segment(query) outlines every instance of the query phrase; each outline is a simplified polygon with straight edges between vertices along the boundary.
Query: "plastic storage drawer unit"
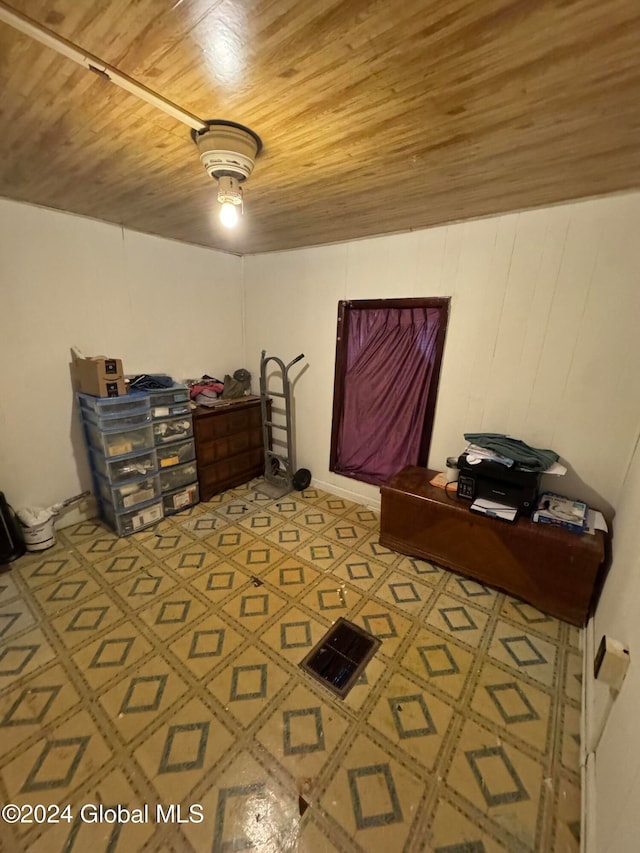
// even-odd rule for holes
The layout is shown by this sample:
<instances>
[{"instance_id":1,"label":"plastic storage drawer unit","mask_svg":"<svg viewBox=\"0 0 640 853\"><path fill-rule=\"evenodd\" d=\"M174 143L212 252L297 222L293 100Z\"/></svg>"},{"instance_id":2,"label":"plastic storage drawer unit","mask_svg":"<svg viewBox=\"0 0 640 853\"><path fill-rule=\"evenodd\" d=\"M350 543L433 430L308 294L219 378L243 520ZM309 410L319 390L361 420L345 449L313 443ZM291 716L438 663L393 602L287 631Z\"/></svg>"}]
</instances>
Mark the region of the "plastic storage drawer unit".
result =
<instances>
[{"instance_id":1,"label":"plastic storage drawer unit","mask_svg":"<svg viewBox=\"0 0 640 853\"><path fill-rule=\"evenodd\" d=\"M113 505L107 501L101 502L101 510L104 520L121 536L130 535L162 520L163 516L163 507L161 499L140 507L134 510L121 513L115 512Z\"/></svg>"},{"instance_id":2,"label":"plastic storage drawer unit","mask_svg":"<svg viewBox=\"0 0 640 853\"><path fill-rule=\"evenodd\" d=\"M172 387L165 389L155 389L149 392L150 405L151 409L170 405L174 403L188 403L190 398L189 390L186 385L175 383Z\"/></svg>"},{"instance_id":3,"label":"plastic storage drawer unit","mask_svg":"<svg viewBox=\"0 0 640 853\"><path fill-rule=\"evenodd\" d=\"M103 478L99 476L95 479L102 499L109 502L113 505L115 512L121 512L134 509L159 497L160 493L160 484L158 475L131 481L117 486L111 485Z\"/></svg>"},{"instance_id":4,"label":"plastic storage drawer unit","mask_svg":"<svg viewBox=\"0 0 640 853\"><path fill-rule=\"evenodd\" d=\"M92 469L109 481L110 484L115 485L137 478L151 475L157 473L158 467L158 462L155 449L113 460L105 459L103 455L90 448L90 457Z\"/></svg>"},{"instance_id":5,"label":"plastic storage drawer unit","mask_svg":"<svg viewBox=\"0 0 640 853\"><path fill-rule=\"evenodd\" d=\"M190 412L189 415L184 417L155 421L152 424L154 440L156 445L160 445L175 441L190 439L193 435L192 418Z\"/></svg>"},{"instance_id":6,"label":"plastic storage drawer unit","mask_svg":"<svg viewBox=\"0 0 640 853\"><path fill-rule=\"evenodd\" d=\"M179 512L192 506L199 502L199 488L197 483L193 483L178 490L163 495L162 499L163 503L164 515L170 515Z\"/></svg>"},{"instance_id":7,"label":"plastic storage drawer unit","mask_svg":"<svg viewBox=\"0 0 640 853\"><path fill-rule=\"evenodd\" d=\"M151 423L138 428L111 432L103 432L93 424L85 421L86 432L90 444L95 448L108 457L120 456L153 448L154 440Z\"/></svg>"},{"instance_id":8,"label":"plastic storage drawer unit","mask_svg":"<svg viewBox=\"0 0 640 853\"><path fill-rule=\"evenodd\" d=\"M121 417L150 411L149 396L146 392L133 392L122 397L110 398L101 398L82 393L77 394L83 416L90 411L96 418Z\"/></svg>"},{"instance_id":9,"label":"plastic storage drawer unit","mask_svg":"<svg viewBox=\"0 0 640 853\"><path fill-rule=\"evenodd\" d=\"M113 432L136 428L142 426L151 421L151 414L149 408L143 411L135 413L129 413L118 416L111 415L107 416L98 416L90 410L84 410L84 416L85 423L94 425L103 432Z\"/></svg>"},{"instance_id":10,"label":"plastic storage drawer unit","mask_svg":"<svg viewBox=\"0 0 640 853\"><path fill-rule=\"evenodd\" d=\"M160 470L185 463L195 459L195 443L192 439L184 442L177 442L170 444L156 447L156 453Z\"/></svg>"},{"instance_id":11,"label":"plastic storage drawer unit","mask_svg":"<svg viewBox=\"0 0 640 853\"><path fill-rule=\"evenodd\" d=\"M161 490L163 494L191 484L197 481L197 467L195 461L184 465L177 466L160 472L160 478Z\"/></svg>"}]
</instances>

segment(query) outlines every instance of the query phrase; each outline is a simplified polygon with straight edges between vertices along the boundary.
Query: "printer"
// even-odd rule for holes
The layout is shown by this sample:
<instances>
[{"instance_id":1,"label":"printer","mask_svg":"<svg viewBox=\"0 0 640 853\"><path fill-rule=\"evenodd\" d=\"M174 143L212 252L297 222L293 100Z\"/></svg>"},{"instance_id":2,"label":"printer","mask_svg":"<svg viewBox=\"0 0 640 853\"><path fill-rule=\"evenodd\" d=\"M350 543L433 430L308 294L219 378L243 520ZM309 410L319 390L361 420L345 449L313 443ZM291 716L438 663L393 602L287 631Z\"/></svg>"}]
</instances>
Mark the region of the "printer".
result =
<instances>
[{"instance_id":1,"label":"printer","mask_svg":"<svg viewBox=\"0 0 640 853\"><path fill-rule=\"evenodd\" d=\"M529 514L534 508L539 488L540 472L523 469L515 463L511 468L492 460L482 460L473 464L468 461L466 451L458 459L459 476L458 474L457 496L470 500L487 499L516 508L524 514Z\"/></svg>"}]
</instances>

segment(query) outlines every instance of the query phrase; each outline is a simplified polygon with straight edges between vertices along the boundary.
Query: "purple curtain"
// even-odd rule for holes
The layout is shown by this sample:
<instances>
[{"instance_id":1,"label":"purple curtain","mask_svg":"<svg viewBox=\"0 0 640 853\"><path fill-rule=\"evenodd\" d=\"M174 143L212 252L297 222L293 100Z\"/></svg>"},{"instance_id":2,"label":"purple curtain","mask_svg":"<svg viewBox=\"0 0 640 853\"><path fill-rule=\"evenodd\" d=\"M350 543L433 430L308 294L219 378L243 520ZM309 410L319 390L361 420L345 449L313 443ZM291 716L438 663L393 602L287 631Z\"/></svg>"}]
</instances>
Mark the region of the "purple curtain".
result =
<instances>
[{"instance_id":1,"label":"purple curtain","mask_svg":"<svg viewBox=\"0 0 640 853\"><path fill-rule=\"evenodd\" d=\"M417 464L434 361L437 334L440 323L440 310L436 308L387 308L351 310L349 317L343 409L338 438L335 472L374 484L382 484L403 467Z\"/></svg>"}]
</instances>

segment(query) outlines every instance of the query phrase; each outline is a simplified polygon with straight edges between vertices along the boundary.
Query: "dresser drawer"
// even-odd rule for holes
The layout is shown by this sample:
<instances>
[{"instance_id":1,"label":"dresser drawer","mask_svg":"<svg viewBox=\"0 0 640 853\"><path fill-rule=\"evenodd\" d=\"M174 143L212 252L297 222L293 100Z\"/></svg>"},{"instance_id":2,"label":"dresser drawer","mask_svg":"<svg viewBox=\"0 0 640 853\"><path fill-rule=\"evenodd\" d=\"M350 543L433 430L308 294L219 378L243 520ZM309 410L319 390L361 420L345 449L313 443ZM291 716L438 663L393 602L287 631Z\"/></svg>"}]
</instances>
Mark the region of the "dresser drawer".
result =
<instances>
[{"instance_id":1,"label":"dresser drawer","mask_svg":"<svg viewBox=\"0 0 640 853\"><path fill-rule=\"evenodd\" d=\"M202 495L205 500L212 495L224 490L234 484L239 484L262 472L264 468L264 454L262 448L257 448L199 468L199 477Z\"/></svg>"}]
</instances>

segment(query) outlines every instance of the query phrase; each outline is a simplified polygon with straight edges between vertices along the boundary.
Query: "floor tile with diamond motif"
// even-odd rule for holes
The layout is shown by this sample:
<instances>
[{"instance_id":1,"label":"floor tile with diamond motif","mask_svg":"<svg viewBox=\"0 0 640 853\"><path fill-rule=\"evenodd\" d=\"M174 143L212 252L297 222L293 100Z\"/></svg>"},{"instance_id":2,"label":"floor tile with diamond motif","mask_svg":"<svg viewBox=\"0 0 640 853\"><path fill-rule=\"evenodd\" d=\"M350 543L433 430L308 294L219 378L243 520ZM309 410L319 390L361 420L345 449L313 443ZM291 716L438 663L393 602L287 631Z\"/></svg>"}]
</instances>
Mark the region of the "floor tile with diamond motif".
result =
<instances>
[{"instance_id":1,"label":"floor tile with diamond motif","mask_svg":"<svg viewBox=\"0 0 640 853\"><path fill-rule=\"evenodd\" d=\"M204 538L204 542L216 552L228 557L236 552L240 549L249 547L255 541L255 537L249 532L235 523L233 523L210 535Z\"/></svg>"},{"instance_id":2,"label":"floor tile with diamond motif","mask_svg":"<svg viewBox=\"0 0 640 853\"><path fill-rule=\"evenodd\" d=\"M155 830L154 822L151 818L154 814L151 804L149 823L138 823L126 822L110 824L103 822L94 823L87 820L83 821L80 816L82 808L88 801L86 792L82 791L69 801L70 812L74 817L70 824L65 820L39 827L45 831L28 849L28 853L51 853L55 851L65 851L65 853L78 853L91 850L95 852L124 850L133 851L142 850ZM119 768L107 774L92 786L92 795L91 804L103 804L105 808L115 807L119 804L128 809L141 809L145 801L132 787L125 775Z\"/></svg>"},{"instance_id":3,"label":"floor tile with diamond motif","mask_svg":"<svg viewBox=\"0 0 640 853\"><path fill-rule=\"evenodd\" d=\"M315 535L321 535L323 530L331 523L337 523L340 517L316 507L315 505L306 505L297 515L292 518L295 524L310 531Z\"/></svg>"},{"instance_id":4,"label":"floor tile with diamond motif","mask_svg":"<svg viewBox=\"0 0 640 853\"><path fill-rule=\"evenodd\" d=\"M323 537L334 541L342 545L352 548L357 547L358 543L370 534L370 528L357 524L351 520L342 518L338 521L330 524L321 532Z\"/></svg>"},{"instance_id":5,"label":"floor tile with diamond motif","mask_svg":"<svg viewBox=\"0 0 640 853\"><path fill-rule=\"evenodd\" d=\"M443 580L446 580L450 573L443 570L424 560L406 556L402 556L400 560L394 565L394 569L403 573L412 578L416 578L422 582L432 586L439 586Z\"/></svg>"},{"instance_id":6,"label":"floor tile with diamond motif","mask_svg":"<svg viewBox=\"0 0 640 853\"><path fill-rule=\"evenodd\" d=\"M365 850L402 850L411 830L425 787L421 781L365 736L359 735L346 755L321 800L322 806L341 826L351 838Z\"/></svg>"},{"instance_id":7,"label":"floor tile with diamond motif","mask_svg":"<svg viewBox=\"0 0 640 853\"><path fill-rule=\"evenodd\" d=\"M301 822L297 792L293 790L290 784L283 784L275 774L271 774L246 751L234 753L232 761L224 765L215 777L212 786L197 800L203 805L203 823L184 824L183 830L194 850L224 852L252 850L256 851L272 849L279 851L297 850L297 841Z\"/></svg>"},{"instance_id":8,"label":"floor tile with diamond motif","mask_svg":"<svg viewBox=\"0 0 640 853\"><path fill-rule=\"evenodd\" d=\"M207 689L222 702L243 726L248 726L282 687L287 683L289 676L285 671L254 646L251 647L230 660L228 665L222 672L207 683Z\"/></svg>"},{"instance_id":9,"label":"floor tile with diamond motif","mask_svg":"<svg viewBox=\"0 0 640 853\"><path fill-rule=\"evenodd\" d=\"M327 630L327 626L296 607L289 607L280 617L276 623L264 631L260 636L260 640L269 645L280 656L297 665L320 640Z\"/></svg>"},{"instance_id":10,"label":"floor tile with diamond motif","mask_svg":"<svg viewBox=\"0 0 640 853\"><path fill-rule=\"evenodd\" d=\"M451 707L446 703L397 672L384 690L382 695L368 716L368 722L377 729L399 748L428 768L433 768L442 748L453 714Z\"/></svg>"},{"instance_id":11,"label":"floor tile with diamond motif","mask_svg":"<svg viewBox=\"0 0 640 853\"><path fill-rule=\"evenodd\" d=\"M498 604L502 597L500 593L488 586L470 578L451 573L444 587L444 591L482 609L493 610Z\"/></svg>"},{"instance_id":12,"label":"floor tile with diamond motif","mask_svg":"<svg viewBox=\"0 0 640 853\"><path fill-rule=\"evenodd\" d=\"M291 552L295 551L308 541L314 538L314 533L284 519L282 519L282 524L275 529L267 533L264 538L270 543L272 543L277 547L286 551Z\"/></svg>"},{"instance_id":13,"label":"floor tile with diamond motif","mask_svg":"<svg viewBox=\"0 0 640 853\"><path fill-rule=\"evenodd\" d=\"M379 513L361 505L353 504L343 516L344 519L350 520L359 525L372 529L377 529L379 525L380 517Z\"/></svg>"},{"instance_id":14,"label":"floor tile with diamond motif","mask_svg":"<svg viewBox=\"0 0 640 853\"><path fill-rule=\"evenodd\" d=\"M401 555L394 551L380 544L379 539L379 534L377 531L369 534L364 540L360 542L358 548L362 553L390 566L400 561Z\"/></svg>"},{"instance_id":15,"label":"floor tile with diamond motif","mask_svg":"<svg viewBox=\"0 0 640 853\"><path fill-rule=\"evenodd\" d=\"M66 543L70 546L75 547L86 541L100 537L113 537L113 532L104 523L97 519L91 519L61 529L57 531L58 538L62 543Z\"/></svg>"},{"instance_id":16,"label":"floor tile with diamond motif","mask_svg":"<svg viewBox=\"0 0 640 853\"><path fill-rule=\"evenodd\" d=\"M556 783L556 795L558 804L552 853L580 853L580 840L581 797L580 786L561 773Z\"/></svg>"},{"instance_id":17,"label":"floor tile with diamond motif","mask_svg":"<svg viewBox=\"0 0 640 853\"><path fill-rule=\"evenodd\" d=\"M197 538L205 538L222 529L228 525L229 521L221 519L214 511L207 507L205 511L201 511L196 515L180 522L180 527L188 532L193 536Z\"/></svg>"},{"instance_id":18,"label":"floor tile with diamond motif","mask_svg":"<svg viewBox=\"0 0 640 853\"><path fill-rule=\"evenodd\" d=\"M299 788L305 783L305 795L314 798L314 781L328 761L349 724L349 720L305 687L299 685L277 708L261 729L256 733L256 738L292 777Z\"/></svg>"},{"instance_id":19,"label":"floor tile with diamond motif","mask_svg":"<svg viewBox=\"0 0 640 853\"><path fill-rule=\"evenodd\" d=\"M34 591L34 596L43 612L48 615L56 615L62 611L74 607L89 596L94 595L102 589L87 571L81 569Z\"/></svg>"},{"instance_id":20,"label":"floor tile with diamond motif","mask_svg":"<svg viewBox=\"0 0 640 853\"><path fill-rule=\"evenodd\" d=\"M310 587L322 575L320 571L311 567L303 561L294 557L288 557L261 577L273 586L278 588L279 592L284 596L295 598Z\"/></svg>"},{"instance_id":21,"label":"floor tile with diamond motif","mask_svg":"<svg viewBox=\"0 0 640 853\"><path fill-rule=\"evenodd\" d=\"M383 583L377 588L375 593L376 597L405 612L416 615L421 611L434 595L433 589L416 578L410 579L396 571L391 571L384 579Z\"/></svg>"},{"instance_id":22,"label":"floor tile with diamond motif","mask_svg":"<svg viewBox=\"0 0 640 853\"><path fill-rule=\"evenodd\" d=\"M198 618L206 612L206 606L198 599L182 588L177 587L161 599L155 599L153 603L139 612L138 616L146 623L157 636L166 639L185 629L191 621Z\"/></svg>"},{"instance_id":23,"label":"floor tile with diamond motif","mask_svg":"<svg viewBox=\"0 0 640 853\"><path fill-rule=\"evenodd\" d=\"M581 715L579 710L573 707L568 704L564 704L562 708L562 722L561 729L562 733L561 756L563 767L568 771L575 774L577 779L580 772L580 761Z\"/></svg>"},{"instance_id":24,"label":"floor tile with diamond motif","mask_svg":"<svg viewBox=\"0 0 640 853\"><path fill-rule=\"evenodd\" d=\"M135 757L164 803L176 803L185 799L189 793L216 764L234 742L234 736L218 718L197 699L192 699L178 709L158 728L149 735L134 752Z\"/></svg>"},{"instance_id":25,"label":"floor tile with diamond motif","mask_svg":"<svg viewBox=\"0 0 640 853\"><path fill-rule=\"evenodd\" d=\"M255 540L247 546L240 549L234 552L229 559L234 563L240 566L252 575L263 575L285 557L286 552L281 550L270 542L261 539Z\"/></svg>"},{"instance_id":26,"label":"floor tile with diamond motif","mask_svg":"<svg viewBox=\"0 0 640 853\"><path fill-rule=\"evenodd\" d=\"M18 599L0 608L0 642L6 641L24 632L35 625L36 620L27 603L23 599Z\"/></svg>"},{"instance_id":27,"label":"floor tile with diamond motif","mask_svg":"<svg viewBox=\"0 0 640 853\"><path fill-rule=\"evenodd\" d=\"M3 607L17 598L22 598L21 591L16 582L9 572L6 572L0 575L0 606Z\"/></svg>"},{"instance_id":28,"label":"floor tile with diamond motif","mask_svg":"<svg viewBox=\"0 0 640 853\"><path fill-rule=\"evenodd\" d=\"M99 633L103 632L120 619L124 618L124 613L105 592L90 599L80 603L74 608L66 611L64 615L51 620L50 623L66 647L71 649L92 639Z\"/></svg>"},{"instance_id":29,"label":"floor tile with diamond motif","mask_svg":"<svg viewBox=\"0 0 640 853\"><path fill-rule=\"evenodd\" d=\"M316 536L311 539L295 550L296 557L309 563L321 571L329 571L346 553L346 548L334 541Z\"/></svg>"},{"instance_id":30,"label":"floor tile with diamond motif","mask_svg":"<svg viewBox=\"0 0 640 853\"><path fill-rule=\"evenodd\" d=\"M474 656L468 649L447 638L425 629L420 629L401 660L401 665L413 675L428 685L434 687L455 698L460 696L472 671Z\"/></svg>"},{"instance_id":31,"label":"floor tile with diamond motif","mask_svg":"<svg viewBox=\"0 0 640 853\"><path fill-rule=\"evenodd\" d=\"M90 538L82 542L75 545L76 550L88 561L92 564L110 555L114 555L130 546L129 538L119 538L111 531L105 529L96 537Z\"/></svg>"},{"instance_id":32,"label":"floor tile with diamond motif","mask_svg":"<svg viewBox=\"0 0 640 853\"><path fill-rule=\"evenodd\" d=\"M333 621L340 616L346 616L355 609L362 599L362 594L355 587L346 584L343 580L331 576L326 577L305 596L300 600L309 608L320 616Z\"/></svg>"},{"instance_id":33,"label":"floor tile with diamond motif","mask_svg":"<svg viewBox=\"0 0 640 853\"><path fill-rule=\"evenodd\" d=\"M140 544L152 556L157 560L164 560L170 555L179 550L182 550L196 540L186 531L182 530L178 527L172 525L160 531L159 529L154 533L146 537Z\"/></svg>"},{"instance_id":34,"label":"floor tile with diamond motif","mask_svg":"<svg viewBox=\"0 0 640 853\"><path fill-rule=\"evenodd\" d=\"M170 575L157 565L152 565L137 573L127 573L124 580L114 585L114 589L122 601L124 605L132 610L140 610L158 597L169 592L172 588L176 587L176 579Z\"/></svg>"},{"instance_id":35,"label":"floor tile with diamond motif","mask_svg":"<svg viewBox=\"0 0 640 853\"><path fill-rule=\"evenodd\" d=\"M69 574L78 570L81 566L80 562L71 551L59 551L55 553L50 549L44 558L40 553L37 560L31 560L25 564L17 563L16 568L21 579L31 590L55 582L59 582Z\"/></svg>"},{"instance_id":36,"label":"floor tile with diamond motif","mask_svg":"<svg viewBox=\"0 0 640 853\"><path fill-rule=\"evenodd\" d=\"M373 600L368 600L352 620L363 627L371 634L382 641L378 653L390 658L395 655L401 642L406 636L412 624L406 617L386 607L384 603Z\"/></svg>"},{"instance_id":37,"label":"floor tile with diamond motif","mask_svg":"<svg viewBox=\"0 0 640 853\"><path fill-rule=\"evenodd\" d=\"M390 571L387 566L371 558L365 558L357 552L350 552L337 564L331 570L332 574L366 591L376 584L384 575Z\"/></svg>"},{"instance_id":38,"label":"floor tile with diamond motif","mask_svg":"<svg viewBox=\"0 0 640 853\"><path fill-rule=\"evenodd\" d=\"M193 542L193 543L174 554L166 558L163 563L174 571L181 577L186 578L190 578L218 563L221 558L200 542Z\"/></svg>"},{"instance_id":39,"label":"floor tile with diamond motif","mask_svg":"<svg viewBox=\"0 0 640 853\"><path fill-rule=\"evenodd\" d=\"M377 653L370 661L343 701L345 705L349 706L353 711L359 711L366 700L368 700L380 679L387 673L385 664Z\"/></svg>"},{"instance_id":40,"label":"floor tile with diamond motif","mask_svg":"<svg viewBox=\"0 0 640 853\"><path fill-rule=\"evenodd\" d=\"M269 506L270 511L278 515L283 518L290 518L298 514L303 508L303 503L291 495L287 495L271 503L270 508Z\"/></svg>"},{"instance_id":41,"label":"floor tile with diamond motif","mask_svg":"<svg viewBox=\"0 0 640 853\"><path fill-rule=\"evenodd\" d=\"M334 515L343 516L359 506L348 499L334 495L326 494L325 496L316 501L314 505L318 508Z\"/></svg>"},{"instance_id":42,"label":"floor tile with diamond motif","mask_svg":"<svg viewBox=\"0 0 640 853\"><path fill-rule=\"evenodd\" d=\"M563 677L563 694L565 698L578 704L582 702L582 682L583 678L582 657L579 653L569 652L566 656Z\"/></svg>"},{"instance_id":43,"label":"floor tile with diamond motif","mask_svg":"<svg viewBox=\"0 0 640 853\"><path fill-rule=\"evenodd\" d=\"M557 676L556 669L557 647L551 643L520 628L500 620L496 624L488 651L489 655L509 667L516 670L522 675L533 679L549 687L554 684Z\"/></svg>"},{"instance_id":44,"label":"floor tile with diamond motif","mask_svg":"<svg viewBox=\"0 0 640 853\"><path fill-rule=\"evenodd\" d=\"M552 641L557 642L559 637L560 627L560 622L527 603L507 596L499 614L504 618L522 626L527 630L544 635Z\"/></svg>"},{"instance_id":45,"label":"floor tile with diamond motif","mask_svg":"<svg viewBox=\"0 0 640 853\"><path fill-rule=\"evenodd\" d=\"M170 649L179 658L182 667L186 666L197 679L201 679L207 676L212 670L225 665L230 654L243 642L244 638L217 615L213 614L192 625L190 630L179 638L171 643Z\"/></svg>"},{"instance_id":46,"label":"floor tile with diamond motif","mask_svg":"<svg viewBox=\"0 0 640 853\"><path fill-rule=\"evenodd\" d=\"M150 644L141 635L137 625L131 622L126 622L113 629L101 638L88 643L72 655L72 659L81 675L93 689L113 679L121 676L151 650Z\"/></svg>"},{"instance_id":47,"label":"floor tile with diamond motif","mask_svg":"<svg viewBox=\"0 0 640 853\"><path fill-rule=\"evenodd\" d=\"M216 604L234 595L237 590L249 582L249 576L230 562L224 560L190 580L190 586L206 596L211 602Z\"/></svg>"},{"instance_id":48,"label":"floor tile with diamond motif","mask_svg":"<svg viewBox=\"0 0 640 853\"><path fill-rule=\"evenodd\" d=\"M489 663L484 663L470 703L471 709L504 730L510 735L519 738L542 753L546 752L551 718L551 697L546 693L518 678L515 672L507 672Z\"/></svg>"},{"instance_id":49,"label":"floor tile with diamond motif","mask_svg":"<svg viewBox=\"0 0 640 853\"><path fill-rule=\"evenodd\" d=\"M234 496L233 498L218 506L214 510L219 517L223 520L237 524L255 511L257 511L257 507L249 502Z\"/></svg>"},{"instance_id":50,"label":"floor tile with diamond motif","mask_svg":"<svg viewBox=\"0 0 640 853\"><path fill-rule=\"evenodd\" d=\"M238 526L248 531L253 535L263 537L276 529L283 521L282 517L266 508L259 508L254 506L252 512L237 521Z\"/></svg>"},{"instance_id":51,"label":"floor tile with diamond motif","mask_svg":"<svg viewBox=\"0 0 640 853\"><path fill-rule=\"evenodd\" d=\"M433 605L426 619L426 624L435 628L450 636L458 642L464 643L475 648L479 647L488 619L488 614L469 603L465 603L451 596L440 594Z\"/></svg>"},{"instance_id":52,"label":"floor tile with diamond motif","mask_svg":"<svg viewBox=\"0 0 640 853\"><path fill-rule=\"evenodd\" d=\"M224 605L224 611L239 623L252 632L257 631L259 627L278 613L285 604L285 600L264 585L257 587L251 584L244 588L233 598Z\"/></svg>"},{"instance_id":53,"label":"floor tile with diamond motif","mask_svg":"<svg viewBox=\"0 0 640 853\"><path fill-rule=\"evenodd\" d=\"M130 546L95 562L93 566L101 579L109 584L115 584L146 570L153 564L153 558L145 551L130 544Z\"/></svg>"},{"instance_id":54,"label":"floor tile with diamond motif","mask_svg":"<svg viewBox=\"0 0 640 853\"><path fill-rule=\"evenodd\" d=\"M0 773L11 802L18 804L30 804L57 802L110 759L112 753L105 743L90 715L83 709L69 719L50 730L34 743L1 767Z\"/></svg>"},{"instance_id":55,"label":"floor tile with diamond motif","mask_svg":"<svg viewBox=\"0 0 640 853\"><path fill-rule=\"evenodd\" d=\"M36 674L14 689L3 693L0 697L0 733L5 733L0 738L0 755L13 750L18 744L42 730L45 726L49 727L56 719L80 701L80 697L72 686L64 669L58 663Z\"/></svg>"},{"instance_id":56,"label":"floor tile with diamond motif","mask_svg":"<svg viewBox=\"0 0 640 853\"><path fill-rule=\"evenodd\" d=\"M14 639L9 639L0 645L0 691L9 686L17 679L24 677L43 665L54 659L55 653L39 628L35 628Z\"/></svg>"},{"instance_id":57,"label":"floor tile with diamond motif","mask_svg":"<svg viewBox=\"0 0 640 853\"><path fill-rule=\"evenodd\" d=\"M156 719L187 692L187 686L171 667L161 657L152 657L100 696L100 702L118 730L124 741L129 742L144 730L152 730Z\"/></svg>"},{"instance_id":58,"label":"floor tile with diamond motif","mask_svg":"<svg viewBox=\"0 0 640 853\"><path fill-rule=\"evenodd\" d=\"M472 820L459 808L444 800L439 800L434 809L435 817L430 831L429 848L434 853L513 853L513 848L504 846L478 827L477 823Z\"/></svg>"},{"instance_id":59,"label":"floor tile with diamond motif","mask_svg":"<svg viewBox=\"0 0 640 853\"><path fill-rule=\"evenodd\" d=\"M538 812L542 802L542 789L543 765L534 761L522 752L473 722L466 721L461 732L446 780L448 785L475 807L486 814L505 831L517 834L516 840L527 845L531 849L535 849L536 830L538 822Z\"/></svg>"}]
</instances>

